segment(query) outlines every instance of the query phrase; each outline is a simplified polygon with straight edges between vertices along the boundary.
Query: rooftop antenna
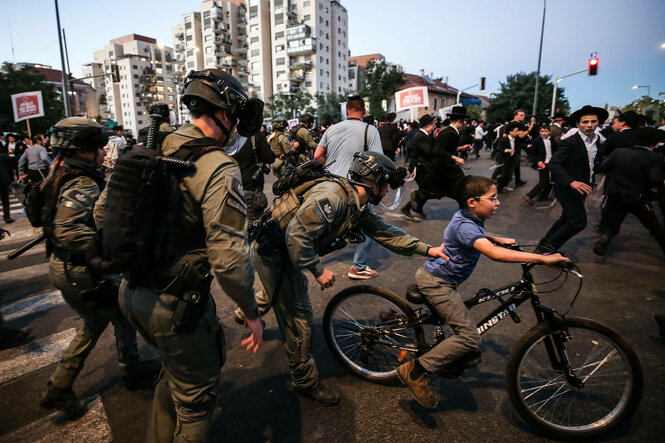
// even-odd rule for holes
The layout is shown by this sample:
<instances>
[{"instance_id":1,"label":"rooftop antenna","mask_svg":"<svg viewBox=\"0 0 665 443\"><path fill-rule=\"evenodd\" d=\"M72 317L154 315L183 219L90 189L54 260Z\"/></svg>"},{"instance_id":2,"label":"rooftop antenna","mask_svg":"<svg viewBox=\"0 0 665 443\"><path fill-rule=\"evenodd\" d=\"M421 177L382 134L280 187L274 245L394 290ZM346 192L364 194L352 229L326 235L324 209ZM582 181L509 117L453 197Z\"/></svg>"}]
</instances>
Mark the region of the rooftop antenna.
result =
<instances>
[{"instance_id":1,"label":"rooftop antenna","mask_svg":"<svg viewBox=\"0 0 665 443\"><path fill-rule=\"evenodd\" d=\"M8 23L10 39L12 55L12 63L15 64L15 56L13 42L13 38L11 28L11 24L9 20L8 19Z\"/></svg>"}]
</instances>

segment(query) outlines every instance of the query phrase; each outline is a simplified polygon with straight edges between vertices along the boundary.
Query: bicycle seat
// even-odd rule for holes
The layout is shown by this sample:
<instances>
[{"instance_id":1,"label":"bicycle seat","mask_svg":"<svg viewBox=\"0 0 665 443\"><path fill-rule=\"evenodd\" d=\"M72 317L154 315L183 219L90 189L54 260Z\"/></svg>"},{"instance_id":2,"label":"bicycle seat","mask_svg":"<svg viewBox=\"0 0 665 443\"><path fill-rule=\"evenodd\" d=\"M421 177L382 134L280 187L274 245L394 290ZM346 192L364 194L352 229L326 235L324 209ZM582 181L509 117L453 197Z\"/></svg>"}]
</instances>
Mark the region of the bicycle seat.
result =
<instances>
[{"instance_id":1,"label":"bicycle seat","mask_svg":"<svg viewBox=\"0 0 665 443\"><path fill-rule=\"evenodd\" d=\"M417 284L412 284L407 287L406 297L407 301L408 301L414 304L425 304L426 302L425 298L418 288Z\"/></svg>"}]
</instances>

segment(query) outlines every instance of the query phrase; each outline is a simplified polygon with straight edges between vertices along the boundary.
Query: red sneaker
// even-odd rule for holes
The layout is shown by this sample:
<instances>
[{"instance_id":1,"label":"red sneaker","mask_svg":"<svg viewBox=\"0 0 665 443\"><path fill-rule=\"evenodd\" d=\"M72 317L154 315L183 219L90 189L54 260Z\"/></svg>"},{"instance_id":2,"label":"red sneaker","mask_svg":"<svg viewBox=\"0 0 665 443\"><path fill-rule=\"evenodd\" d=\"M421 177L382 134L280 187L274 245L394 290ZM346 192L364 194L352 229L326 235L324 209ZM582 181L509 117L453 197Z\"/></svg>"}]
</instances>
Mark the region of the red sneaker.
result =
<instances>
[{"instance_id":1,"label":"red sneaker","mask_svg":"<svg viewBox=\"0 0 665 443\"><path fill-rule=\"evenodd\" d=\"M352 279L371 279L376 277L377 273L376 271L371 269L372 268L366 267L361 270L359 270L353 266L351 266L348 273L348 277Z\"/></svg>"}]
</instances>

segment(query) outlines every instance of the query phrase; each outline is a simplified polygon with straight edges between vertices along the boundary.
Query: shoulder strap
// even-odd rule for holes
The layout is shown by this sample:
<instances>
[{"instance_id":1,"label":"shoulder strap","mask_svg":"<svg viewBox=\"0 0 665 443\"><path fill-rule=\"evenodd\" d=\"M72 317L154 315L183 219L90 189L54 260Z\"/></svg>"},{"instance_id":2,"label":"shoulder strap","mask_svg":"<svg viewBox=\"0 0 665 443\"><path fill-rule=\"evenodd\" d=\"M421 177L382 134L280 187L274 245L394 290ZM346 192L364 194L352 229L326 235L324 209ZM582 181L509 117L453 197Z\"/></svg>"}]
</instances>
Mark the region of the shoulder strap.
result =
<instances>
[{"instance_id":1,"label":"shoulder strap","mask_svg":"<svg viewBox=\"0 0 665 443\"><path fill-rule=\"evenodd\" d=\"M369 124L367 122L366 125L364 133L364 143L363 150L364 152L368 151L367 137L368 133Z\"/></svg>"},{"instance_id":2,"label":"shoulder strap","mask_svg":"<svg viewBox=\"0 0 665 443\"><path fill-rule=\"evenodd\" d=\"M210 137L199 138L193 139L181 145L179 149L169 156L184 160L195 161L204 154L213 150L223 150L222 146L217 140Z\"/></svg>"}]
</instances>

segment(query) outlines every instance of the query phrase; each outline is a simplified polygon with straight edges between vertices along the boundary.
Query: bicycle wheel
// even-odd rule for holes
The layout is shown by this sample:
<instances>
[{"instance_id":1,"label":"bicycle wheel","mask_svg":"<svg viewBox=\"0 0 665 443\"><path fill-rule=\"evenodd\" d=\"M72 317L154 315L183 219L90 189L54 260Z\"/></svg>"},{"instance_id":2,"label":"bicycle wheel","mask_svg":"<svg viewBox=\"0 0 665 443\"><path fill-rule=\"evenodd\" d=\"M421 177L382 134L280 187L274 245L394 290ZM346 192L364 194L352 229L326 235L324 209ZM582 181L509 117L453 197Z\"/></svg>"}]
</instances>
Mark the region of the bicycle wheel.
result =
<instances>
[{"instance_id":1,"label":"bicycle wheel","mask_svg":"<svg viewBox=\"0 0 665 443\"><path fill-rule=\"evenodd\" d=\"M551 437L562 439L595 438L610 431L629 418L636 408L641 397L643 383L641 366L635 353L627 342L617 332L598 322L583 318L567 318L566 322L571 340L563 343L575 379L570 382L561 365L552 362L548 349L557 340L548 323L542 323L528 331L517 343L510 354L506 368L506 383L510 400L521 417L532 426ZM582 382L575 387L576 381Z\"/></svg>"},{"instance_id":2,"label":"bicycle wheel","mask_svg":"<svg viewBox=\"0 0 665 443\"><path fill-rule=\"evenodd\" d=\"M424 340L422 326L413 325L415 314L406 302L390 291L372 286L354 286L341 291L332 298L326 308L323 319L324 336L330 349L339 362L353 374L367 381L389 383L396 380L396 367L416 356Z\"/></svg>"}]
</instances>

